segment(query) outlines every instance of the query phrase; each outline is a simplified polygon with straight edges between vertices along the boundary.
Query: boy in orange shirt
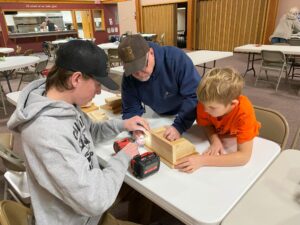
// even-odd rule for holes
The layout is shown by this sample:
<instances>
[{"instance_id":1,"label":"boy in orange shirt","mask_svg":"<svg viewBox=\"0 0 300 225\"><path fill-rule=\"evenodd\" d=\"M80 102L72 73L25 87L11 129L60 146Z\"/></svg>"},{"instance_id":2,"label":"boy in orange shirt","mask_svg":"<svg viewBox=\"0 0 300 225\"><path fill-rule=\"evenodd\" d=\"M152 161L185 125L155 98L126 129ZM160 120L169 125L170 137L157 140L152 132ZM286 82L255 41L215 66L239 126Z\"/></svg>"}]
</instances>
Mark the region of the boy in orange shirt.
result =
<instances>
[{"instance_id":1,"label":"boy in orange shirt","mask_svg":"<svg viewBox=\"0 0 300 225\"><path fill-rule=\"evenodd\" d=\"M208 136L210 142L210 146L207 151L200 155L194 155L186 157L178 161L175 168L185 172L190 173L203 166L238 166L246 164L251 157L254 137L258 135L260 124L256 119L254 110L252 104L246 96L240 95L245 82L239 73L229 68L220 69L216 68L207 72L200 82L197 91L198 102L197 109L197 121L198 125L204 126L205 131ZM224 142L228 137L236 139L237 145L237 151L226 153L224 150Z\"/></svg>"}]
</instances>

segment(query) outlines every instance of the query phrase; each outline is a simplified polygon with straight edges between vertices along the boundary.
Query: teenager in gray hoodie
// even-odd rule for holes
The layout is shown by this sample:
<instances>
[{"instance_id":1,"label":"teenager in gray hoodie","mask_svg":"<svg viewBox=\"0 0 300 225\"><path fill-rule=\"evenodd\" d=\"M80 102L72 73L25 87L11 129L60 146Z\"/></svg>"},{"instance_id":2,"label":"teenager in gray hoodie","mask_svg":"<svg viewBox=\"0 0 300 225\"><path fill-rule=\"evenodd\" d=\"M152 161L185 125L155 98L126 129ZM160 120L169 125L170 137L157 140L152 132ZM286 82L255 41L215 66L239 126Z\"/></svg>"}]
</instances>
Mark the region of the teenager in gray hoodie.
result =
<instances>
[{"instance_id":1,"label":"teenager in gray hoodie","mask_svg":"<svg viewBox=\"0 0 300 225\"><path fill-rule=\"evenodd\" d=\"M88 103L96 94L100 94L102 84L111 89L119 88L107 75L107 58L104 51L89 41L73 40L61 46L57 52L57 57L54 65L46 79L36 80L23 89L18 100L17 108L8 122L8 126L11 130L21 133L32 205L36 220L36 224L40 225L59 224L67 225L126 224L133 224L133 223L116 220L109 214L105 213L115 200L121 187L130 161L138 152L136 144L132 143L127 145L110 160L105 168L101 170L94 151L95 145L104 139L113 137L125 130L131 131L149 129L147 122L142 117L137 117L127 120L111 120L99 123L92 122L86 114L81 111L80 106Z\"/></svg>"}]
</instances>

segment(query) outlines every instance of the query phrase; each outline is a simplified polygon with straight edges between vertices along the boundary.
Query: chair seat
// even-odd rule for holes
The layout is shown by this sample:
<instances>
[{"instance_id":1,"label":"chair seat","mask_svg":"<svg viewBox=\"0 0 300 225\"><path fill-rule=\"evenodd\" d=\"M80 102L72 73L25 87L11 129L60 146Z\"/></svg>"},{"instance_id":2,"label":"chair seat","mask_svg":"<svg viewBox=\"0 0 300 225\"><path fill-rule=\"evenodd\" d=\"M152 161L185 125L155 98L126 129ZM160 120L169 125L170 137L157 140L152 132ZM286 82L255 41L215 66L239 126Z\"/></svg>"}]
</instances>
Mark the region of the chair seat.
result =
<instances>
[{"instance_id":1,"label":"chair seat","mask_svg":"<svg viewBox=\"0 0 300 225\"><path fill-rule=\"evenodd\" d=\"M26 204L30 204L30 195L28 187L27 178L27 173L25 172L18 172L12 171L9 171L5 172L4 176L9 185L13 187L14 193L16 193L18 195L19 199Z\"/></svg>"}]
</instances>

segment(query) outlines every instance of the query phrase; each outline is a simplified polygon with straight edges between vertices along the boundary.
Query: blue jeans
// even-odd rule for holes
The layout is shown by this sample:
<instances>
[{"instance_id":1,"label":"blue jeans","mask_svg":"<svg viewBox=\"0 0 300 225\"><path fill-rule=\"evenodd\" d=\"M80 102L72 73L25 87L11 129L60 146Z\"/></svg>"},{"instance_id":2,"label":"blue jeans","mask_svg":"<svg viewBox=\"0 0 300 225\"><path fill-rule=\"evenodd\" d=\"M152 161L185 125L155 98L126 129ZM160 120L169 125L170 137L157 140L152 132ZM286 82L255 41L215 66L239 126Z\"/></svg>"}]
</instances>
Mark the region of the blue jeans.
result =
<instances>
[{"instance_id":1,"label":"blue jeans","mask_svg":"<svg viewBox=\"0 0 300 225\"><path fill-rule=\"evenodd\" d=\"M283 38L281 38L274 37L271 39L271 43L273 44L280 43L287 43L287 40Z\"/></svg>"}]
</instances>

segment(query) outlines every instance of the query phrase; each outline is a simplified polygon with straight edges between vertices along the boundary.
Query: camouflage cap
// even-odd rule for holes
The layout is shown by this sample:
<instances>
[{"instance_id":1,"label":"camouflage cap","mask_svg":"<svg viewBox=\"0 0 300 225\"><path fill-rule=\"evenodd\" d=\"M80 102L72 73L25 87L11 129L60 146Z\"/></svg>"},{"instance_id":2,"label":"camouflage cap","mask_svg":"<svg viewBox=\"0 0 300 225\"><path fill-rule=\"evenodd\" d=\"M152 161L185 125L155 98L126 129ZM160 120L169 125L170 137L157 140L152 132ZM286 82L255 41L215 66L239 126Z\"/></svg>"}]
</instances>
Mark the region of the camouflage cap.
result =
<instances>
[{"instance_id":1,"label":"camouflage cap","mask_svg":"<svg viewBox=\"0 0 300 225\"><path fill-rule=\"evenodd\" d=\"M145 39L139 34L134 34L136 35L129 35L123 39L118 48L118 54L124 64L125 75L129 75L138 71L142 70L146 65L146 60L147 54L149 50L149 46Z\"/></svg>"}]
</instances>

